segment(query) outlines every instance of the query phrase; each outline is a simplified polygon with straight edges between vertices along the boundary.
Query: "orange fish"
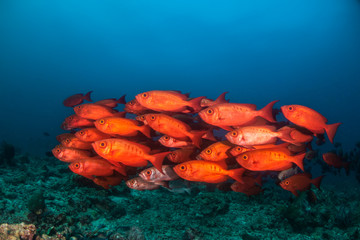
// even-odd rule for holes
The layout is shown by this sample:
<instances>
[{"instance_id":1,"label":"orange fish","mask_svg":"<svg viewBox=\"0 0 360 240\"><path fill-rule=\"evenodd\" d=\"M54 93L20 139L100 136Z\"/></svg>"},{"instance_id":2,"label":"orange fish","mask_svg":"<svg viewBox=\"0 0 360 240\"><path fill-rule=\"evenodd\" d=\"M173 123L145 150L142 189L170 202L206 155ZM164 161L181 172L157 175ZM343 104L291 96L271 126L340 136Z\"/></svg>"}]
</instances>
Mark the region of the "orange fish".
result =
<instances>
[{"instance_id":1,"label":"orange fish","mask_svg":"<svg viewBox=\"0 0 360 240\"><path fill-rule=\"evenodd\" d=\"M151 138L150 131L151 130L149 126L145 125L140 125L140 122L139 122L135 120L117 117L107 117L105 118L101 118L95 121L95 127L99 130L104 133L111 134L117 134L117 135L130 137L131 136L136 136L138 132L139 131L149 138Z\"/></svg>"},{"instance_id":2,"label":"orange fish","mask_svg":"<svg viewBox=\"0 0 360 240\"><path fill-rule=\"evenodd\" d=\"M92 149L91 143L82 141L76 137L75 136L73 137L69 137L65 139L61 142L62 145L66 147L74 148L87 150Z\"/></svg>"},{"instance_id":3,"label":"orange fish","mask_svg":"<svg viewBox=\"0 0 360 240\"><path fill-rule=\"evenodd\" d=\"M242 177L241 177L245 169L243 168L234 169L230 170L226 170L223 166L225 164L220 164L216 162L205 161L199 160L192 160L194 161L189 161L176 165L173 169L177 174L177 175L186 180L190 181L194 181L212 183L218 183L226 181L230 177L236 180L236 181L243 182Z\"/></svg>"},{"instance_id":4,"label":"orange fish","mask_svg":"<svg viewBox=\"0 0 360 240\"><path fill-rule=\"evenodd\" d=\"M145 181L145 180L140 177L136 177L136 178L131 179L127 181L126 180L126 185L130 188L132 189L141 191L146 190L151 190L158 189L160 186L152 182Z\"/></svg>"},{"instance_id":5,"label":"orange fish","mask_svg":"<svg viewBox=\"0 0 360 240\"><path fill-rule=\"evenodd\" d=\"M328 121L324 116L312 109L304 106L298 105L287 105L280 107L286 119L297 125L305 128L316 134L322 134L326 132L328 136L331 143L333 143L333 139L336 133L337 129L341 123L330 124L326 124Z\"/></svg>"},{"instance_id":6,"label":"orange fish","mask_svg":"<svg viewBox=\"0 0 360 240\"><path fill-rule=\"evenodd\" d=\"M249 146L269 144L274 144L277 142L278 138L282 140L287 139L292 140L289 134L291 130L290 129L281 131L276 131L276 128L274 126L270 126L264 125L266 126L247 126L238 128L230 132L225 135L228 141L234 144L244 146Z\"/></svg>"},{"instance_id":7,"label":"orange fish","mask_svg":"<svg viewBox=\"0 0 360 240\"><path fill-rule=\"evenodd\" d=\"M217 142L209 146L202 151L200 153L198 156L200 159L210 161L221 161L226 159L230 157L229 151L233 146L232 144L226 141L220 141L222 142Z\"/></svg>"},{"instance_id":8,"label":"orange fish","mask_svg":"<svg viewBox=\"0 0 360 240\"><path fill-rule=\"evenodd\" d=\"M273 105L279 101L273 101L266 106L260 110L256 110L256 105L252 104L228 103L224 103L215 105L207 108L199 112L199 116L200 116L202 120L209 124L220 127L226 130L232 130L229 126L240 126L245 124L249 124L257 118L255 117L261 117L271 122L276 122L273 116L272 109Z\"/></svg>"},{"instance_id":9,"label":"orange fish","mask_svg":"<svg viewBox=\"0 0 360 240\"><path fill-rule=\"evenodd\" d=\"M90 179L94 179L94 176L111 176L115 173L113 172L115 171L125 176L126 174L125 167L121 165L117 166L112 165L111 163L106 160L99 157L94 157L96 158L91 158L83 159L72 162L69 166L70 170L79 175L81 175L85 177Z\"/></svg>"},{"instance_id":10,"label":"orange fish","mask_svg":"<svg viewBox=\"0 0 360 240\"><path fill-rule=\"evenodd\" d=\"M292 163L294 163L301 168L300 169L304 171L303 162L304 156L305 158L305 153L299 155L291 156L290 151L286 148L278 148L274 149L257 149L252 151L248 151L239 155L236 159L239 164L243 167L249 170L254 171L264 171L268 170L277 171L281 171L292 167Z\"/></svg>"},{"instance_id":11,"label":"orange fish","mask_svg":"<svg viewBox=\"0 0 360 240\"><path fill-rule=\"evenodd\" d=\"M118 117L123 117L125 116L125 112L119 112L109 107L102 105L92 103L88 103L86 104L82 104L75 107L74 108L75 113L80 117L87 119L96 120L100 118L117 116Z\"/></svg>"},{"instance_id":12,"label":"orange fish","mask_svg":"<svg viewBox=\"0 0 360 240\"><path fill-rule=\"evenodd\" d=\"M231 148L229 152L231 156L235 156L233 157L240 155L240 154L248 151L255 150L252 148L248 148L240 146L236 146L236 147Z\"/></svg>"},{"instance_id":13,"label":"orange fish","mask_svg":"<svg viewBox=\"0 0 360 240\"><path fill-rule=\"evenodd\" d=\"M204 97L198 97L188 101L188 96L175 91L163 91L155 90L141 93L135 96L136 99L140 104L146 108L161 112L183 112L190 109L194 112L197 112L201 110L200 102Z\"/></svg>"},{"instance_id":14,"label":"orange fish","mask_svg":"<svg viewBox=\"0 0 360 240\"><path fill-rule=\"evenodd\" d=\"M118 173L119 172L114 172L114 174L110 176L98 176L93 179L93 182L98 185L101 186L106 189L110 189L111 186L115 186L120 185L123 180L127 180L127 177L123 175Z\"/></svg>"},{"instance_id":15,"label":"orange fish","mask_svg":"<svg viewBox=\"0 0 360 240\"><path fill-rule=\"evenodd\" d=\"M178 149L170 153L167 157L170 161L176 163L180 163L192 160L191 156L194 154L195 150L194 148L190 147L191 148L186 148Z\"/></svg>"},{"instance_id":16,"label":"orange fish","mask_svg":"<svg viewBox=\"0 0 360 240\"><path fill-rule=\"evenodd\" d=\"M253 195L255 195L260 194L263 190L260 186L256 185L248 186L250 185L239 183L241 182L235 182L229 187L235 192L240 192L245 194L249 197Z\"/></svg>"},{"instance_id":17,"label":"orange fish","mask_svg":"<svg viewBox=\"0 0 360 240\"><path fill-rule=\"evenodd\" d=\"M63 140L69 137L74 137L74 134L72 133L64 133L62 134L61 134L57 136L56 137L57 141L61 143Z\"/></svg>"},{"instance_id":18,"label":"orange fish","mask_svg":"<svg viewBox=\"0 0 360 240\"><path fill-rule=\"evenodd\" d=\"M350 162L346 162L342 161L342 158L336 154L332 152L327 152L322 155L323 157L323 159L327 164L336 168L341 168L341 167L345 168L345 169L348 175Z\"/></svg>"},{"instance_id":19,"label":"orange fish","mask_svg":"<svg viewBox=\"0 0 360 240\"><path fill-rule=\"evenodd\" d=\"M101 100L96 102L95 103L95 104L102 105L112 108L118 107L116 106L119 104L126 104L125 97L125 95L124 95L118 99L114 98Z\"/></svg>"},{"instance_id":20,"label":"orange fish","mask_svg":"<svg viewBox=\"0 0 360 240\"><path fill-rule=\"evenodd\" d=\"M224 103L228 103L230 101L225 99L225 95L229 92L225 92L221 94L217 99L213 101L213 100L205 98L201 100L201 104L200 102L201 107L208 107L218 104Z\"/></svg>"},{"instance_id":21,"label":"orange fish","mask_svg":"<svg viewBox=\"0 0 360 240\"><path fill-rule=\"evenodd\" d=\"M89 127L93 127L94 125L93 120L90 120L83 118L80 117L75 114L66 118L63 122L61 126L62 129L67 130L71 130L77 128Z\"/></svg>"},{"instance_id":22,"label":"orange fish","mask_svg":"<svg viewBox=\"0 0 360 240\"><path fill-rule=\"evenodd\" d=\"M163 135L158 141L164 146L171 148L178 148L189 147L193 146L193 143L186 141L182 140L178 140L174 138L167 135Z\"/></svg>"},{"instance_id":23,"label":"orange fish","mask_svg":"<svg viewBox=\"0 0 360 240\"><path fill-rule=\"evenodd\" d=\"M69 97L64 100L63 103L66 107L73 107L73 106L81 104L85 100L92 102L91 97L90 99L90 94L93 92L91 91L84 95L80 93L81 94L76 94Z\"/></svg>"},{"instance_id":24,"label":"orange fish","mask_svg":"<svg viewBox=\"0 0 360 240\"><path fill-rule=\"evenodd\" d=\"M66 147L61 145L57 145L56 147L52 149L52 151L53 155L61 161L66 162L72 162L81 159L88 158L92 156L92 153L86 150L79 149Z\"/></svg>"},{"instance_id":25,"label":"orange fish","mask_svg":"<svg viewBox=\"0 0 360 240\"><path fill-rule=\"evenodd\" d=\"M311 174L307 173L299 173L297 174L292 176L280 182L280 186L284 189L289 191L295 195L295 196L299 196L297 191L305 191L310 189L310 184L312 184L318 188L320 188L320 186L323 176L313 179L311 179Z\"/></svg>"},{"instance_id":26,"label":"orange fish","mask_svg":"<svg viewBox=\"0 0 360 240\"><path fill-rule=\"evenodd\" d=\"M149 111L151 111L151 110L143 106L135 99L134 99L125 104L125 106L124 111L138 115L144 114Z\"/></svg>"},{"instance_id":27,"label":"orange fish","mask_svg":"<svg viewBox=\"0 0 360 240\"><path fill-rule=\"evenodd\" d=\"M128 166L139 167L143 167L147 165L147 160L150 161L161 173L162 169L161 167L164 159L170 152L163 152L151 155L150 154L151 149L147 146L137 143L133 142L123 139L117 139L114 138L110 139L106 139L94 142L92 145L97 154L115 164L119 162L123 164Z\"/></svg>"},{"instance_id":28,"label":"orange fish","mask_svg":"<svg viewBox=\"0 0 360 240\"><path fill-rule=\"evenodd\" d=\"M282 139L283 141L288 142L295 145L300 145L303 143L311 142L313 139L313 137L314 136L303 133L300 131L294 128L292 128L288 126L285 126L281 128L277 131L281 132L285 130L286 131L290 131L289 134L290 138Z\"/></svg>"},{"instance_id":29,"label":"orange fish","mask_svg":"<svg viewBox=\"0 0 360 240\"><path fill-rule=\"evenodd\" d=\"M175 138L181 140L185 140L190 139L196 147L200 148L201 138L207 131L193 131L190 126L183 122L179 120L165 114L146 114L145 117L146 121L150 127L156 131Z\"/></svg>"},{"instance_id":30,"label":"orange fish","mask_svg":"<svg viewBox=\"0 0 360 240\"><path fill-rule=\"evenodd\" d=\"M104 139L110 138L111 136L107 134L102 132L95 128L87 128L80 130L74 134L80 140L86 142L92 142Z\"/></svg>"}]
</instances>

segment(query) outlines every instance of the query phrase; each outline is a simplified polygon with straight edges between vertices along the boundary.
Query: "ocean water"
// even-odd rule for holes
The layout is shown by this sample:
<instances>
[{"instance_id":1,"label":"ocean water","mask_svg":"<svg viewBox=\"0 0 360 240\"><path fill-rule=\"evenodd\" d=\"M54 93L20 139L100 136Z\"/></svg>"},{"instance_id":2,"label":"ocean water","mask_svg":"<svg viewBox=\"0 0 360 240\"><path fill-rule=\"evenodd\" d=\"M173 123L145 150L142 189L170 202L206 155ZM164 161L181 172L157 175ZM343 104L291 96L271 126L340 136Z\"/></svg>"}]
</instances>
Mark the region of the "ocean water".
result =
<instances>
[{"instance_id":1,"label":"ocean water","mask_svg":"<svg viewBox=\"0 0 360 240\"><path fill-rule=\"evenodd\" d=\"M2 165L3 186L1 203L3 216L0 223L16 223L25 222L40 225L42 220L28 218L26 204L31 194L21 197L19 189L39 184L46 192L48 208L60 214L69 203L50 208L53 198L62 198L54 184L49 187L46 182L58 181L59 189L70 185L78 199L86 198L83 184L51 179L63 176L74 177L65 164L44 154L58 144L55 137L65 131L60 128L62 121L74 111L62 104L63 100L73 94L92 91L93 101L109 98L118 98L124 94L128 102L139 93L151 90L178 90L193 97L204 96L213 99L228 90L227 98L232 102L256 104L260 108L274 100L279 100L275 108L292 103L307 106L326 116L329 123L341 122L334 141L341 144L341 152L356 155L356 145L360 140L359 120L360 60L360 0L311 0L197 1L113 1L71 1L67 0L44 1L0 0L0 140L15 146L17 157L27 155L31 164L18 162L15 166ZM132 217L126 229L122 230L124 237L129 229L137 224L145 239L215 239L218 233L225 239L331 239L356 239L360 221L355 221L345 228L339 225L333 235L329 232L334 226L324 218L321 225L319 221L312 231L308 230L301 232L281 226L278 222L285 218L275 211L261 212L261 205L265 209L268 202L279 201L286 205L294 202L294 197L277 186L269 184L275 195L265 194L251 201L238 193L208 192L200 187L201 196L176 195L167 191L140 192L125 190L125 185L114 187L121 190L106 190L90 188L88 207L92 206L92 200L100 191L104 199L119 200L125 209L140 205L145 197L150 207L140 212L134 210L122 215L110 215L114 218ZM348 177L343 170L325 172L324 191L318 194L319 206L312 206L318 213L322 203L332 209L350 205L360 209L357 201L359 184L355 177L359 164L355 164ZM246 236L238 229L243 223L225 218L232 213L247 212L251 214L250 206L278 223L264 230L246 228ZM196 219L199 204L212 204L210 198L218 202L217 207L227 200L240 205L226 206L215 216L202 213L203 218L211 218L214 222ZM178 205L171 201L188 202L185 209L180 209L177 218L168 212L163 216L159 206L177 210ZM142 220L151 212L158 212L155 225L147 229L149 222ZM104 215L99 214L88 223L87 229L96 228L95 221L109 216L108 210L103 210ZM326 144L316 147L321 153L336 149L327 139ZM19 175L30 175L23 180L10 183L13 188L9 189L7 180ZM181 220L181 216L189 218L187 224L173 224L166 228L168 222ZM23 207L9 212L8 206L16 203ZM321 174L321 168L317 165L313 169L314 176ZM50 167L52 175L41 169L37 165ZM6 191L19 193L18 197L10 198ZM41 231L50 235L54 235L46 225ZM276 229L287 229L282 236L277 236ZM124 196L134 197L136 201L126 200ZM109 235L101 228L100 232L109 239ZM94 233L89 239L102 238ZM30 169L39 173L34 176L29 173ZM239 202L247 205L243 210ZM218 221L229 224L223 227ZM40 187L30 188L29 193ZM63 193L72 194L67 188ZM267 221L264 216L260 225ZM337 198L333 202L326 198ZM38 179L41 174L47 177Z\"/></svg>"}]
</instances>

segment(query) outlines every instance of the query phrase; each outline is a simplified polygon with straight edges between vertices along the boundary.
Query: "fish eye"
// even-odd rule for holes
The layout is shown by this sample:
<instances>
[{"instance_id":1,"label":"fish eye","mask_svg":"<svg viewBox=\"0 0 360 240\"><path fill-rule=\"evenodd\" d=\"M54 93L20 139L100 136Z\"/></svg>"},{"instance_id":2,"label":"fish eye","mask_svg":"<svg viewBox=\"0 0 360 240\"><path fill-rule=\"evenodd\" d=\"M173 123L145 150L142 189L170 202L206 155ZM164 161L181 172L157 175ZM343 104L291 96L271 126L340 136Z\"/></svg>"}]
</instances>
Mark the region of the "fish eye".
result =
<instances>
[{"instance_id":1,"label":"fish eye","mask_svg":"<svg viewBox=\"0 0 360 240\"><path fill-rule=\"evenodd\" d=\"M247 160L248 158L248 156L247 155L243 155L242 159L243 157L243 160Z\"/></svg>"},{"instance_id":2,"label":"fish eye","mask_svg":"<svg viewBox=\"0 0 360 240\"><path fill-rule=\"evenodd\" d=\"M239 152L243 149L241 147L237 147L236 150L236 151L240 151Z\"/></svg>"},{"instance_id":3,"label":"fish eye","mask_svg":"<svg viewBox=\"0 0 360 240\"><path fill-rule=\"evenodd\" d=\"M65 141L66 143L70 143L70 139L66 139Z\"/></svg>"},{"instance_id":4,"label":"fish eye","mask_svg":"<svg viewBox=\"0 0 360 240\"><path fill-rule=\"evenodd\" d=\"M212 115L214 112L214 110L210 108L210 110L209 108L206 112L208 115Z\"/></svg>"},{"instance_id":5,"label":"fish eye","mask_svg":"<svg viewBox=\"0 0 360 240\"><path fill-rule=\"evenodd\" d=\"M187 170L186 169L186 166L184 165L180 165L179 169L183 171Z\"/></svg>"},{"instance_id":6,"label":"fish eye","mask_svg":"<svg viewBox=\"0 0 360 240\"><path fill-rule=\"evenodd\" d=\"M288 109L289 111L293 111L294 109L294 107L293 106L289 106Z\"/></svg>"},{"instance_id":7,"label":"fish eye","mask_svg":"<svg viewBox=\"0 0 360 240\"><path fill-rule=\"evenodd\" d=\"M99 122L99 124L103 125L105 122L105 120L104 119L100 119Z\"/></svg>"},{"instance_id":8,"label":"fish eye","mask_svg":"<svg viewBox=\"0 0 360 240\"><path fill-rule=\"evenodd\" d=\"M155 115L151 115L150 118L151 120L155 120L156 119Z\"/></svg>"},{"instance_id":9,"label":"fish eye","mask_svg":"<svg viewBox=\"0 0 360 240\"><path fill-rule=\"evenodd\" d=\"M73 118L73 116L69 116L68 119L68 120L72 120Z\"/></svg>"},{"instance_id":10,"label":"fish eye","mask_svg":"<svg viewBox=\"0 0 360 240\"><path fill-rule=\"evenodd\" d=\"M236 137L238 135L237 131L232 131L231 134L231 136Z\"/></svg>"},{"instance_id":11,"label":"fish eye","mask_svg":"<svg viewBox=\"0 0 360 240\"><path fill-rule=\"evenodd\" d=\"M174 152L172 153L171 154L172 157L176 157L176 153Z\"/></svg>"},{"instance_id":12,"label":"fish eye","mask_svg":"<svg viewBox=\"0 0 360 240\"><path fill-rule=\"evenodd\" d=\"M84 135L84 131L82 129L79 133L81 136Z\"/></svg>"},{"instance_id":13,"label":"fish eye","mask_svg":"<svg viewBox=\"0 0 360 240\"><path fill-rule=\"evenodd\" d=\"M81 106L77 106L78 109L81 109Z\"/></svg>"},{"instance_id":14,"label":"fish eye","mask_svg":"<svg viewBox=\"0 0 360 240\"><path fill-rule=\"evenodd\" d=\"M146 173L147 175L151 175L151 171L149 170L147 170Z\"/></svg>"},{"instance_id":15,"label":"fish eye","mask_svg":"<svg viewBox=\"0 0 360 240\"><path fill-rule=\"evenodd\" d=\"M129 103L129 105L134 105L135 103L134 99L133 101L132 99Z\"/></svg>"},{"instance_id":16,"label":"fish eye","mask_svg":"<svg viewBox=\"0 0 360 240\"><path fill-rule=\"evenodd\" d=\"M144 98L147 98L148 96L148 94L147 93L143 93L141 96Z\"/></svg>"},{"instance_id":17,"label":"fish eye","mask_svg":"<svg viewBox=\"0 0 360 240\"><path fill-rule=\"evenodd\" d=\"M285 181L284 185L285 183L285 185L289 185L289 181Z\"/></svg>"},{"instance_id":18,"label":"fish eye","mask_svg":"<svg viewBox=\"0 0 360 240\"><path fill-rule=\"evenodd\" d=\"M209 155L212 153L212 150L210 149L208 149L204 152Z\"/></svg>"},{"instance_id":19,"label":"fish eye","mask_svg":"<svg viewBox=\"0 0 360 240\"><path fill-rule=\"evenodd\" d=\"M74 168L78 169L79 167L80 169L80 164L79 163L75 163L74 166Z\"/></svg>"},{"instance_id":20,"label":"fish eye","mask_svg":"<svg viewBox=\"0 0 360 240\"><path fill-rule=\"evenodd\" d=\"M170 140L170 137L166 135L162 138L166 141Z\"/></svg>"},{"instance_id":21,"label":"fish eye","mask_svg":"<svg viewBox=\"0 0 360 240\"><path fill-rule=\"evenodd\" d=\"M99 145L99 147L104 148L106 147L106 142L100 142Z\"/></svg>"},{"instance_id":22,"label":"fish eye","mask_svg":"<svg viewBox=\"0 0 360 240\"><path fill-rule=\"evenodd\" d=\"M60 148L57 148L56 151L58 153L62 152L61 151Z\"/></svg>"}]
</instances>

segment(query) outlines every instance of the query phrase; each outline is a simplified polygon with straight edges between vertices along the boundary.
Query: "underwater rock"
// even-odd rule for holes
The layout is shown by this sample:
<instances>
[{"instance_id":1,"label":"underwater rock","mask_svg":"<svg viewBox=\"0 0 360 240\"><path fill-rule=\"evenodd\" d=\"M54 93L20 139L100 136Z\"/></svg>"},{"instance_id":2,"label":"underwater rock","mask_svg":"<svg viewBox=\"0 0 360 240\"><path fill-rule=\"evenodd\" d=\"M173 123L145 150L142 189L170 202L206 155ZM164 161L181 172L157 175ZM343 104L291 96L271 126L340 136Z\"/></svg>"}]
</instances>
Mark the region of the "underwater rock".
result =
<instances>
[{"instance_id":1,"label":"underwater rock","mask_svg":"<svg viewBox=\"0 0 360 240\"><path fill-rule=\"evenodd\" d=\"M1 150L0 157L4 163L11 165L15 165L15 164L12 160L14 159L15 153L15 148L12 144L6 143L8 142L3 141L1 146Z\"/></svg>"},{"instance_id":2,"label":"underwater rock","mask_svg":"<svg viewBox=\"0 0 360 240\"><path fill-rule=\"evenodd\" d=\"M31 224L27 225L25 223L15 224L9 224L5 223L0 225L0 239L13 240L33 240L34 237L36 233L36 229L35 225Z\"/></svg>"},{"instance_id":3,"label":"underwater rock","mask_svg":"<svg viewBox=\"0 0 360 240\"><path fill-rule=\"evenodd\" d=\"M41 215L44 211L46 207L45 202L45 201L42 190L39 190L35 192L28 201L27 206L29 211L38 215Z\"/></svg>"}]
</instances>

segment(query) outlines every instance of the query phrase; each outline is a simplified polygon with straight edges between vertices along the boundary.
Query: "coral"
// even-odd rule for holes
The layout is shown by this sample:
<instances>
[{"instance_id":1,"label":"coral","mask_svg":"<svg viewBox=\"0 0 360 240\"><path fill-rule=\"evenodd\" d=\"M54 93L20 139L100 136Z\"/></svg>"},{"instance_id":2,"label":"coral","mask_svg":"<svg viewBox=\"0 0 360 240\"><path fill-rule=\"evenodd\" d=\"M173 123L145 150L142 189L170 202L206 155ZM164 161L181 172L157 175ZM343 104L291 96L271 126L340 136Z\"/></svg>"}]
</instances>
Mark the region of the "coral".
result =
<instances>
[{"instance_id":1,"label":"coral","mask_svg":"<svg viewBox=\"0 0 360 240\"><path fill-rule=\"evenodd\" d=\"M3 240L33 240L34 237L36 233L36 228L33 224L27 225L23 223L17 224L9 224L5 223L0 225L0 239Z\"/></svg>"}]
</instances>

